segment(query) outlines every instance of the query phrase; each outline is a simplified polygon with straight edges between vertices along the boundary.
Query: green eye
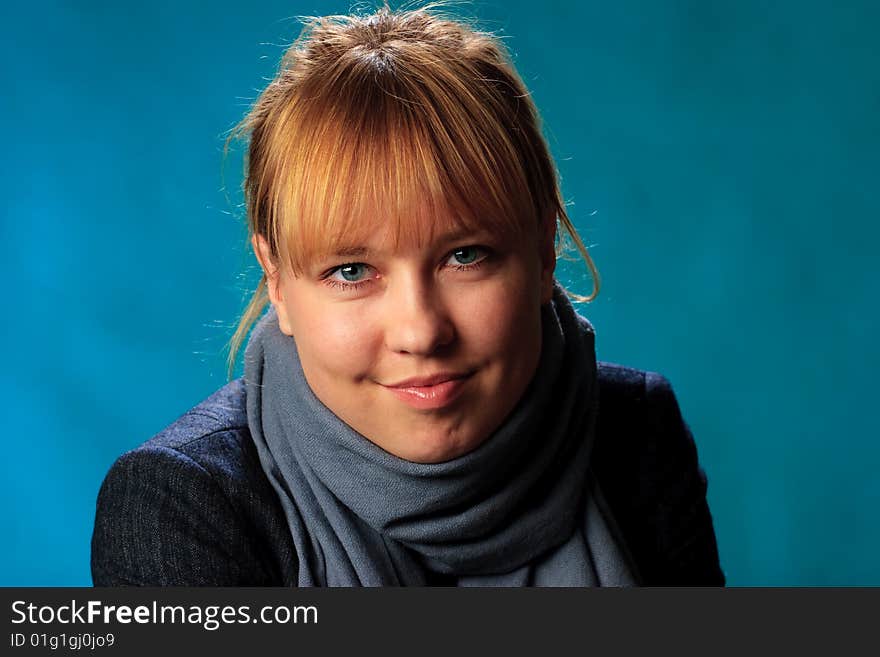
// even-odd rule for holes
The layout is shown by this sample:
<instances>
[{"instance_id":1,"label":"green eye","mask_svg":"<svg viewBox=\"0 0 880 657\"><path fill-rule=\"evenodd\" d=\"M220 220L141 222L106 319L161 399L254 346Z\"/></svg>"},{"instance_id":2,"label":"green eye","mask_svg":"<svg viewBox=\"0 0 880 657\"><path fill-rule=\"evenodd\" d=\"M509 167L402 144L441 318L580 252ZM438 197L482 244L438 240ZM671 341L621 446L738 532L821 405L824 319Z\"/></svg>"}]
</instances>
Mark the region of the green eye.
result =
<instances>
[{"instance_id":1,"label":"green eye","mask_svg":"<svg viewBox=\"0 0 880 657\"><path fill-rule=\"evenodd\" d=\"M472 264L478 260L480 254L478 248L473 246L468 246L457 249L453 251L450 258L455 264L462 265L468 265Z\"/></svg>"}]
</instances>

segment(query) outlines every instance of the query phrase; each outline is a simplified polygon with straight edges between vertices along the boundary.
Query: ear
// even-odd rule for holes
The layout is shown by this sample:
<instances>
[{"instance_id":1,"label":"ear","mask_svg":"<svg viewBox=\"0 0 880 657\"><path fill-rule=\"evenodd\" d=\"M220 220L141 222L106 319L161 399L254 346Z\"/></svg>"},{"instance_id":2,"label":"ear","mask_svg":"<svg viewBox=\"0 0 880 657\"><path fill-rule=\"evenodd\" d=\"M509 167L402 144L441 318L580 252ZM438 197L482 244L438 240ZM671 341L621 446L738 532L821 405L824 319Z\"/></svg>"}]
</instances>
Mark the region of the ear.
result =
<instances>
[{"instance_id":1,"label":"ear","mask_svg":"<svg viewBox=\"0 0 880 657\"><path fill-rule=\"evenodd\" d=\"M542 304L549 303L552 298L554 286L554 277L556 262L556 252L555 243L557 226L556 217L552 215L545 219L541 234L541 300Z\"/></svg>"},{"instance_id":2,"label":"ear","mask_svg":"<svg viewBox=\"0 0 880 657\"><path fill-rule=\"evenodd\" d=\"M270 300L274 306L280 301L284 302L280 287L280 273L278 268L274 263L268 243L265 237L256 233L251 240L252 246L256 257L262 269L267 281L267 286Z\"/></svg>"},{"instance_id":3,"label":"ear","mask_svg":"<svg viewBox=\"0 0 880 657\"><path fill-rule=\"evenodd\" d=\"M264 236L255 233L251 241L254 252L266 278L267 289L270 301L276 310L281 331L288 336L292 334L283 292L282 275L280 269L274 262L268 242Z\"/></svg>"}]
</instances>

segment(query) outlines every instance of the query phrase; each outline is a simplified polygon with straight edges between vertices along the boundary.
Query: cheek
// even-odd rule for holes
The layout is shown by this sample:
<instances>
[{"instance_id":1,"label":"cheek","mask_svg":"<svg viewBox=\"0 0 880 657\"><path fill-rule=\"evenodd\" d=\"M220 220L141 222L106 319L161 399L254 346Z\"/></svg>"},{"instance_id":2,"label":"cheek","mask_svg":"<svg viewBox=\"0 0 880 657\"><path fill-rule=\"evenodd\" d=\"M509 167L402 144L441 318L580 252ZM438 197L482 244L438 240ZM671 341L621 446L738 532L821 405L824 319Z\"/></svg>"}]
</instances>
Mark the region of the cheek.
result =
<instances>
[{"instance_id":1,"label":"cheek","mask_svg":"<svg viewBox=\"0 0 880 657\"><path fill-rule=\"evenodd\" d=\"M529 359L526 352L533 350L540 340L540 291L537 286L528 284L526 278L517 276L497 281L491 288L481 290L480 294L468 298L467 302L461 305L457 323L462 337L466 336L468 343L488 356L495 355L504 356L505 360Z\"/></svg>"},{"instance_id":2,"label":"cheek","mask_svg":"<svg viewBox=\"0 0 880 657\"><path fill-rule=\"evenodd\" d=\"M362 376L369 370L375 354L375 332L360 314L354 312L350 304L327 305L303 304L292 321L293 333L304 369L314 373L320 372L338 378L349 378Z\"/></svg>"}]
</instances>

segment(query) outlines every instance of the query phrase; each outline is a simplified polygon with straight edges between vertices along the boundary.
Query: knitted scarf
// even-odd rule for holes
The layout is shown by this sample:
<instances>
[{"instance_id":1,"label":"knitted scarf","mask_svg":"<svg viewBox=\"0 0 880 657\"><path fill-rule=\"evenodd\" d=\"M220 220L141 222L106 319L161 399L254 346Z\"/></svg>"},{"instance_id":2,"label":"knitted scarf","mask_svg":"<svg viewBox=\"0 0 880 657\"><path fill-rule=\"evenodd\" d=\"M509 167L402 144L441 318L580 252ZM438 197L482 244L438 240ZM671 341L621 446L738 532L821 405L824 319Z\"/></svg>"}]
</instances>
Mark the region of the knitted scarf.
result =
<instances>
[{"instance_id":1,"label":"knitted scarf","mask_svg":"<svg viewBox=\"0 0 880 657\"><path fill-rule=\"evenodd\" d=\"M428 585L439 574L462 586L627 586L635 583L624 549L610 529L613 525L589 467L597 410L597 380L593 327L576 313L558 285L553 300L542 308L542 349L537 370L519 403L492 435L471 452L442 463L424 464L403 460L379 448L342 421L315 396L304 377L293 338L281 333L274 309L267 312L252 332L245 354L248 424L264 470L281 500L299 560L299 586L367 586Z\"/></svg>"}]
</instances>

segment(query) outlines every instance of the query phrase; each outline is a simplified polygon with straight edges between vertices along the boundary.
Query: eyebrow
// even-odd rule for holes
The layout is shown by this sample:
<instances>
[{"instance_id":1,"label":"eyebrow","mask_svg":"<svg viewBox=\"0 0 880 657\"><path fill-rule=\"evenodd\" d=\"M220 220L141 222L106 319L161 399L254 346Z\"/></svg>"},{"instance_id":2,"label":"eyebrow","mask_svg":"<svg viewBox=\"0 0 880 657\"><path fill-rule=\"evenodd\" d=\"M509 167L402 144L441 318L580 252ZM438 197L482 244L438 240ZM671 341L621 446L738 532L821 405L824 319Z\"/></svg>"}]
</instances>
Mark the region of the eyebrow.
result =
<instances>
[{"instance_id":1,"label":"eyebrow","mask_svg":"<svg viewBox=\"0 0 880 657\"><path fill-rule=\"evenodd\" d=\"M483 238L491 235L490 231L481 228L474 230L457 230L441 235L435 239L435 242L443 244L460 241L466 237L473 238ZM360 246L343 246L326 255L329 257L361 257L370 255L372 253L370 249Z\"/></svg>"},{"instance_id":2,"label":"eyebrow","mask_svg":"<svg viewBox=\"0 0 880 657\"><path fill-rule=\"evenodd\" d=\"M359 257L369 254L369 250L365 247L342 247L334 252L331 256L350 257Z\"/></svg>"}]
</instances>

